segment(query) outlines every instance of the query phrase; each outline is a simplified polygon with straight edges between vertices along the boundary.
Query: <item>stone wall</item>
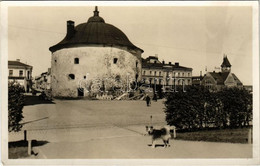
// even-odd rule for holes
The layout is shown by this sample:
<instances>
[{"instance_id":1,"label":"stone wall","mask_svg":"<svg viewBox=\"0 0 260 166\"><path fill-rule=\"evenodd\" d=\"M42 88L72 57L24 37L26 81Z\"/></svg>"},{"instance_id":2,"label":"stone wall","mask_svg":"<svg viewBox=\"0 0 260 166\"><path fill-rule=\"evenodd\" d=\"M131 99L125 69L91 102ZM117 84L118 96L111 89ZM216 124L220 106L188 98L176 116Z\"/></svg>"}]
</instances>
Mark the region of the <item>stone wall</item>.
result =
<instances>
[{"instance_id":1,"label":"stone wall","mask_svg":"<svg viewBox=\"0 0 260 166\"><path fill-rule=\"evenodd\" d=\"M132 50L128 50L124 47L118 48L113 47L93 46L83 46L85 47L69 48L62 49L57 51L52 54L52 65L51 63L52 71L52 77L51 81L52 91L54 97L78 97L78 88L80 87L84 88L84 96L87 96L92 93L96 93L100 88L105 86L106 90L110 88L116 84L122 84L126 85L129 80L135 80L137 73L138 75L138 82L141 78L141 52L136 52ZM75 58L78 58L79 64L74 63ZM76 77L73 79L68 76L72 74ZM114 60L115 57L118 60ZM118 81L115 80L117 77Z\"/></svg>"}]
</instances>

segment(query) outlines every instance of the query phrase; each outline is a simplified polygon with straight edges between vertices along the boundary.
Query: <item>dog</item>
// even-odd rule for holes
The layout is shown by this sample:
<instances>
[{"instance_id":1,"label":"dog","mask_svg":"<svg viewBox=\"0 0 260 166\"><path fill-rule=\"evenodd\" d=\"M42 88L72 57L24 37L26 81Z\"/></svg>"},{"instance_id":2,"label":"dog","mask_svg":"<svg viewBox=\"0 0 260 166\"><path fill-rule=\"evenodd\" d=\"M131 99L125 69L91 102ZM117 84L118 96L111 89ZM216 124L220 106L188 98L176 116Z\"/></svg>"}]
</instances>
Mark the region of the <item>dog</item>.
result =
<instances>
[{"instance_id":1,"label":"dog","mask_svg":"<svg viewBox=\"0 0 260 166\"><path fill-rule=\"evenodd\" d=\"M153 129L153 126L146 126L146 130L148 133L148 134L152 136L152 148L155 148L155 144L156 140L161 139L163 140L164 144L164 146L165 148L170 146L169 143L169 139L171 138L170 127L168 126L166 126L160 129L161 130L155 129Z\"/></svg>"}]
</instances>

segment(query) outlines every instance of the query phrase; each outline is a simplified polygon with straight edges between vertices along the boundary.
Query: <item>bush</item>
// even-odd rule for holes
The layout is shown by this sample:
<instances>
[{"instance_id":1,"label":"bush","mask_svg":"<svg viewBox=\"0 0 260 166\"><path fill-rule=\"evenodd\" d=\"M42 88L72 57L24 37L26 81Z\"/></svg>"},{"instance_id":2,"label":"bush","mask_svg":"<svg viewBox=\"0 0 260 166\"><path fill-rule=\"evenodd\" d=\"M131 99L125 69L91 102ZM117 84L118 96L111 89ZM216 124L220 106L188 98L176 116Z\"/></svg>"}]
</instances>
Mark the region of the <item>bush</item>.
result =
<instances>
[{"instance_id":1,"label":"bush","mask_svg":"<svg viewBox=\"0 0 260 166\"><path fill-rule=\"evenodd\" d=\"M8 85L8 130L9 132L14 131L16 132L21 130L22 126L20 123L20 121L24 118L22 114L23 113L22 111L24 104L24 97L23 92L24 94L24 89L19 83L15 82L9 82Z\"/></svg>"},{"instance_id":2,"label":"bush","mask_svg":"<svg viewBox=\"0 0 260 166\"><path fill-rule=\"evenodd\" d=\"M227 115L229 120L229 126L232 127L237 127L248 126L250 121L252 120L252 94L247 91L248 90L242 89L234 88L231 88L227 89L222 90L224 91L219 92L219 99L220 97L223 104L223 107L224 111Z\"/></svg>"},{"instance_id":3,"label":"bush","mask_svg":"<svg viewBox=\"0 0 260 166\"><path fill-rule=\"evenodd\" d=\"M247 90L235 88L223 89L223 91L210 93L208 90L203 87L194 87L192 86L187 88L186 92L181 91L177 92L168 93L166 97L165 108L166 120L169 125L174 125L179 128L182 129L194 130L200 128L207 128L212 127L216 128L225 127L237 127L248 126L252 118L252 95Z\"/></svg>"}]
</instances>

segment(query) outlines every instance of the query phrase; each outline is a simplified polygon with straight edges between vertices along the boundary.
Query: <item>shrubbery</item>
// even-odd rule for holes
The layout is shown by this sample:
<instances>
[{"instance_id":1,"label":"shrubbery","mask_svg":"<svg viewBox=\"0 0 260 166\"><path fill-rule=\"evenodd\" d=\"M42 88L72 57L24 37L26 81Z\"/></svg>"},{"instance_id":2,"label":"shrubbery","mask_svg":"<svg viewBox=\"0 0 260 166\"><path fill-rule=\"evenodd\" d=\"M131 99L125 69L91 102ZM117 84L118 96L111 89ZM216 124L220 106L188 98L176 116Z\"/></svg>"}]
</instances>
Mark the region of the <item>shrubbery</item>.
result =
<instances>
[{"instance_id":1,"label":"shrubbery","mask_svg":"<svg viewBox=\"0 0 260 166\"><path fill-rule=\"evenodd\" d=\"M210 92L203 87L194 87L192 86L187 88L186 92L181 91L177 92L168 93L166 96L165 109L166 116L166 120L169 125L174 125L179 128L184 129L189 129L191 130L200 128L217 127L240 127L249 125L249 121L251 121L252 115L252 95L247 91L243 89L234 88L224 89L219 92Z\"/></svg>"},{"instance_id":2,"label":"shrubbery","mask_svg":"<svg viewBox=\"0 0 260 166\"><path fill-rule=\"evenodd\" d=\"M8 85L8 128L9 132L14 131L20 131L22 127L22 126L20 123L20 122L23 118L22 111L24 104L24 94L23 96L24 89L19 83L13 82L9 82Z\"/></svg>"}]
</instances>

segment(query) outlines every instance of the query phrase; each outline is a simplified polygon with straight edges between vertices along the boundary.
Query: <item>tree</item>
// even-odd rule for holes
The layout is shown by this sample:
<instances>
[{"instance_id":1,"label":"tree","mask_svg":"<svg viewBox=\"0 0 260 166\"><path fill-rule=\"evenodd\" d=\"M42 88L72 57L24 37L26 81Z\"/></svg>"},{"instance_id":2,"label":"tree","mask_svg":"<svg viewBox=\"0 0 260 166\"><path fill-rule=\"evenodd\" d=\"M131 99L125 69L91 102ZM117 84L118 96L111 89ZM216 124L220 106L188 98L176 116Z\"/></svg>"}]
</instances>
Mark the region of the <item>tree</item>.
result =
<instances>
[{"instance_id":1,"label":"tree","mask_svg":"<svg viewBox=\"0 0 260 166\"><path fill-rule=\"evenodd\" d=\"M186 92L181 91L169 93L166 95L165 110L166 116L166 120L169 125L174 125L179 128L183 129L187 129L215 127L239 127L248 126L252 118L252 94L247 91L243 89L233 88L227 88L222 90L218 92L210 92L203 87L194 87L190 86L192 87L187 88Z\"/></svg>"},{"instance_id":2,"label":"tree","mask_svg":"<svg viewBox=\"0 0 260 166\"><path fill-rule=\"evenodd\" d=\"M22 126L20 123L23 118L24 118L22 114L23 113L22 111L24 104L24 94L23 96L24 88L18 83L13 81L8 83L8 130L9 132L14 131L16 132L21 130Z\"/></svg>"},{"instance_id":3,"label":"tree","mask_svg":"<svg viewBox=\"0 0 260 166\"><path fill-rule=\"evenodd\" d=\"M207 96L209 96L209 91L207 90L203 87L188 87L186 91L187 92L181 91L168 93L166 97L165 107L166 119L167 123L170 125L174 125L177 127L184 129L186 128L191 129L198 128L202 128L204 123L206 118L208 117L205 117L206 112L205 111L204 106L206 102Z\"/></svg>"},{"instance_id":4,"label":"tree","mask_svg":"<svg viewBox=\"0 0 260 166\"><path fill-rule=\"evenodd\" d=\"M230 126L233 127L241 127L247 125L249 125L249 121L251 120L252 114L252 94L251 94L247 91L245 89L231 88L227 88L218 93L221 95L219 95L223 104L224 113L225 112L226 112L228 117L227 117L230 123Z\"/></svg>"}]
</instances>

